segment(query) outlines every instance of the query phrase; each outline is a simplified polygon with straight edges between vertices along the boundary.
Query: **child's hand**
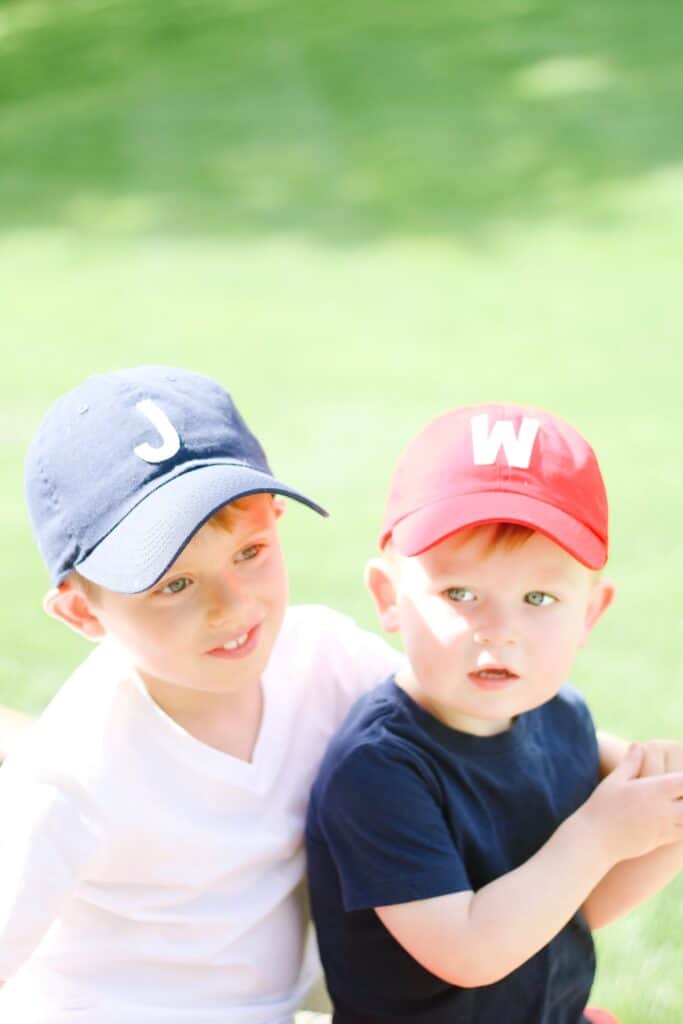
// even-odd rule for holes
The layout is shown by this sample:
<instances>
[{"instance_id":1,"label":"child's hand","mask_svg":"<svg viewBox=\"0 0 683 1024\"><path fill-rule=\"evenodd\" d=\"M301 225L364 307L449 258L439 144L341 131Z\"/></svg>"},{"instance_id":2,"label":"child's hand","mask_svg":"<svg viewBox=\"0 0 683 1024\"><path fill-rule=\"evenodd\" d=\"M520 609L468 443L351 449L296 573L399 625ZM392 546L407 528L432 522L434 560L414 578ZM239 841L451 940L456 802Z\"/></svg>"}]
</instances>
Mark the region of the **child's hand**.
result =
<instances>
[{"instance_id":1,"label":"child's hand","mask_svg":"<svg viewBox=\"0 0 683 1024\"><path fill-rule=\"evenodd\" d=\"M652 740L642 743L644 754L639 774L639 778L644 778L668 773L683 772L683 743L671 740Z\"/></svg>"},{"instance_id":2,"label":"child's hand","mask_svg":"<svg viewBox=\"0 0 683 1024\"><path fill-rule=\"evenodd\" d=\"M644 745L632 744L624 758L614 771L603 780L580 810L603 843L606 855L610 864L644 855L662 845L683 839L683 771L648 773L644 778L646 751ZM650 755L650 765L667 763L664 752L658 747L658 753ZM678 755L673 753L672 764Z\"/></svg>"}]
</instances>

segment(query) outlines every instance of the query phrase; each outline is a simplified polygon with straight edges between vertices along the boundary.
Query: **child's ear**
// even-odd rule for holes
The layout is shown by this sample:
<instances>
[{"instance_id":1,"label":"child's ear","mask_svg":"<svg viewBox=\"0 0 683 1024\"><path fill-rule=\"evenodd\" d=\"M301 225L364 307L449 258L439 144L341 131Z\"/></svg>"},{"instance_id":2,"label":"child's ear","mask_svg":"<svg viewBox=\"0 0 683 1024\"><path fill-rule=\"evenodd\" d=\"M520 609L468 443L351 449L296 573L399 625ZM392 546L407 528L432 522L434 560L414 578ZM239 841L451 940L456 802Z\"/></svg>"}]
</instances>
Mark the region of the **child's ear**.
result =
<instances>
[{"instance_id":1,"label":"child's ear","mask_svg":"<svg viewBox=\"0 0 683 1024\"><path fill-rule=\"evenodd\" d=\"M383 558L374 558L367 563L364 577L366 585L372 596L377 609L382 627L386 632L393 633L398 632L400 627L398 612L396 588L390 567Z\"/></svg>"},{"instance_id":2,"label":"child's ear","mask_svg":"<svg viewBox=\"0 0 683 1024\"><path fill-rule=\"evenodd\" d=\"M285 499L281 496L277 495L273 495L273 508L276 519L279 519L284 513L286 509L287 504Z\"/></svg>"},{"instance_id":3,"label":"child's ear","mask_svg":"<svg viewBox=\"0 0 683 1024\"><path fill-rule=\"evenodd\" d=\"M600 578L593 586L589 599L586 611L584 633L580 645L583 647L587 645L589 635L599 620L612 603L617 589L611 580Z\"/></svg>"},{"instance_id":4,"label":"child's ear","mask_svg":"<svg viewBox=\"0 0 683 1024\"><path fill-rule=\"evenodd\" d=\"M102 639L106 631L99 619L93 605L82 591L65 582L58 587L48 592L43 601L43 607L47 614L63 622L72 629L81 635L92 640Z\"/></svg>"}]
</instances>

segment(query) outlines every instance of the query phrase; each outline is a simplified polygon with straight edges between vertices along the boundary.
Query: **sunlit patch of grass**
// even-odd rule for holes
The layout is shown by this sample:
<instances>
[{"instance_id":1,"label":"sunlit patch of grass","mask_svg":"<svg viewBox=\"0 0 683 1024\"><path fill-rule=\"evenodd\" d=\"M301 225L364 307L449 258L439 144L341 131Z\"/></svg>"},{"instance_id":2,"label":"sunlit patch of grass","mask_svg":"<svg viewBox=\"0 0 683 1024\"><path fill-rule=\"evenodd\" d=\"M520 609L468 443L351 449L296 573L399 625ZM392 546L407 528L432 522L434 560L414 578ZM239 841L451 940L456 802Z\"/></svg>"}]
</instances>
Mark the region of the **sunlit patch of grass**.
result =
<instances>
[{"instance_id":1,"label":"sunlit patch of grass","mask_svg":"<svg viewBox=\"0 0 683 1024\"><path fill-rule=\"evenodd\" d=\"M593 92L608 88L614 76L608 65L600 57L580 56L563 56L543 60L523 69L515 75L514 80L516 86L523 94L538 98L559 96L587 92Z\"/></svg>"}]
</instances>

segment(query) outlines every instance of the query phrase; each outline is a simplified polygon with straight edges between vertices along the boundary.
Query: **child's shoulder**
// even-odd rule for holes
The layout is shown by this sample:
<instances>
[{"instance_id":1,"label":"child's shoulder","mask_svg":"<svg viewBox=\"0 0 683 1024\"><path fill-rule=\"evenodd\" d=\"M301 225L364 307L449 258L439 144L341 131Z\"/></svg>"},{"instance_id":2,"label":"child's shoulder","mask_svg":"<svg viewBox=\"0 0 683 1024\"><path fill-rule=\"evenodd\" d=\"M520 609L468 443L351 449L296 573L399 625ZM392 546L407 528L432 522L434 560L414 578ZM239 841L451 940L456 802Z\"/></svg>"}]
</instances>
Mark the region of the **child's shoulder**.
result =
<instances>
[{"instance_id":1,"label":"child's shoulder","mask_svg":"<svg viewBox=\"0 0 683 1024\"><path fill-rule=\"evenodd\" d=\"M351 628L358 628L351 617L328 606L320 604L305 603L289 605L286 611L283 626L283 634L292 634L296 631L314 626L323 629L331 635L339 631L347 631Z\"/></svg>"},{"instance_id":2,"label":"child's shoulder","mask_svg":"<svg viewBox=\"0 0 683 1024\"><path fill-rule=\"evenodd\" d=\"M323 687L328 679L334 690L355 697L392 673L401 661L401 655L378 635L362 628L349 616L322 605L300 605L288 607L282 629L273 650L267 672L292 676L295 670L301 680L314 679Z\"/></svg>"},{"instance_id":3,"label":"child's shoulder","mask_svg":"<svg viewBox=\"0 0 683 1024\"><path fill-rule=\"evenodd\" d=\"M287 609L279 641L297 643L303 631L308 634L307 649L327 643L342 645L352 637L358 642L361 637L375 641L382 646L389 646L374 633L363 630L351 616L321 604L302 604L298 605L290 605Z\"/></svg>"},{"instance_id":4,"label":"child's shoulder","mask_svg":"<svg viewBox=\"0 0 683 1024\"><path fill-rule=\"evenodd\" d=\"M400 662L401 656L380 637L363 629L351 617L321 605L302 605L289 608L264 675L265 689L280 703L282 721L302 713L312 723L315 718L328 739L336 732L354 701L392 673Z\"/></svg>"},{"instance_id":5,"label":"child's shoulder","mask_svg":"<svg viewBox=\"0 0 683 1024\"><path fill-rule=\"evenodd\" d=\"M598 766L598 747L596 730L591 713L583 695L571 685L564 685L553 699L529 714L529 738L554 764L563 763L569 775L569 766L573 765L576 770L582 771L585 766Z\"/></svg>"},{"instance_id":6,"label":"child's shoulder","mask_svg":"<svg viewBox=\"0 0 683 1024\"><path fill-rule=\"evenodd\" d=\"M428 740L411 714L394 679L390 678L362 697L355 703L343 724L328 746L311 793L307 826L309 837L315 839L331 825L336 829L342 821L352 830L358 827L366 835L377 829L386 833L389 823L406 822L423 806L434 807L441 802L441 786Z\"/></svg>"},{"instance_id":7,"label":"child's shoulder","mask_svg":"<svg viewBox=\"0 0 683 1024\"><path fill-rule=\"evenodd\" d=\"M413 752L416 747L410 724L406 723L400 691L396 685L392 676L359 697L352 706L339 730L332 739L326 752L321 769L320 776L328 779L346 777L350 782L360 781L376 767L390 765L399 760L405 762L413 758Z\"/></svg>"},{"instance_id":8,"label":"child's shoulder","mask_svg":"<svg viewBox=\"0 0 683 1024\"><path fill-rule=\"evenodd\" d=\"M575 722L577 727L594 729L591 713L587 703L581 692L570 684L564 684L556 696L540 709L544 717L559 728L566 728L569 723Z\"/></svg>"},{"instance_id":9,"label":"child's shoulder","mask_svg":"<svg viewBox=\"0 0 683 1024\"><path fill-rule=\"evenodd\" d=\"M76 668L57 692L41 714L11 750L6 763L8 770L35 778L93 777L96 765L99 772L106 762L107 749L112 743L112 734L125 728L125 709L135 688L130 668L116 645L105 639Z\"/></svg>"}]
</instances>

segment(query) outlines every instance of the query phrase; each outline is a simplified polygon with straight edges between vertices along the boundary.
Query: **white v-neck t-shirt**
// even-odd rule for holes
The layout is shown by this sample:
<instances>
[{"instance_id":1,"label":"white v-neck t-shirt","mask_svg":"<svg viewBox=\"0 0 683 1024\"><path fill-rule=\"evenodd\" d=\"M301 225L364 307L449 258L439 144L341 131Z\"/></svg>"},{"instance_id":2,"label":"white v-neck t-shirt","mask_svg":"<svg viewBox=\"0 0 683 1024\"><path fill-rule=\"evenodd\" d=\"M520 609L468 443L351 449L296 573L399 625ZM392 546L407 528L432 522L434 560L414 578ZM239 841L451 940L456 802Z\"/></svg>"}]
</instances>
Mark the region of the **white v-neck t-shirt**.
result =
<instances>
[{"instance_id":1,"label":"white v-neck t-shirt","mask_svg":"<svg viewBox=\"0 0 683 1024\"><path fill-rule=\"evenodd\" d=\"M306 952L307 918L295 891L305 873L302 834L309 789L326 745L355 698L395 670L400 656L377 636L359 629L350 619L321 606L290 608L263 677L263 719L251 762L244 762L201 743L167 716L136 680L115 646L105 641L73 674L0 771L0 978L8 979L0 994L0 1019L17 1024L237 1024L287 1024L310 980Z\"/></svg>"}]
</instances>

